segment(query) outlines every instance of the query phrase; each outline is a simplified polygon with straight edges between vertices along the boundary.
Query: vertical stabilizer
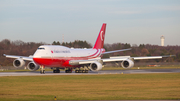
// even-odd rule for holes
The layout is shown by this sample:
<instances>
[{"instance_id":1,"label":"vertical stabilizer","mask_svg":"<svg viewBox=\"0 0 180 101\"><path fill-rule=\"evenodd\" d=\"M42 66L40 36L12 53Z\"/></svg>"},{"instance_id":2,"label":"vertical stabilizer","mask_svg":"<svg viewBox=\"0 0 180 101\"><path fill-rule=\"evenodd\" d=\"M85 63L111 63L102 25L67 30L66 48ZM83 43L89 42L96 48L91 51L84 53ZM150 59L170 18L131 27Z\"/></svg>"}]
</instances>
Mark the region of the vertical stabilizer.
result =
<instances>
[{"instance_id":1,"label":"vertical stabilizer","mask_svg":"<svg viewBox=\"0 0 180 101\"><path fill-rule=\"evenodd\" d=\"M102 27L97 38L97 39L93 48L95 49L99 49L103 48L104 44L105 34L106 27L106 23L103 23Z\"/></svg>"}]
</instances>

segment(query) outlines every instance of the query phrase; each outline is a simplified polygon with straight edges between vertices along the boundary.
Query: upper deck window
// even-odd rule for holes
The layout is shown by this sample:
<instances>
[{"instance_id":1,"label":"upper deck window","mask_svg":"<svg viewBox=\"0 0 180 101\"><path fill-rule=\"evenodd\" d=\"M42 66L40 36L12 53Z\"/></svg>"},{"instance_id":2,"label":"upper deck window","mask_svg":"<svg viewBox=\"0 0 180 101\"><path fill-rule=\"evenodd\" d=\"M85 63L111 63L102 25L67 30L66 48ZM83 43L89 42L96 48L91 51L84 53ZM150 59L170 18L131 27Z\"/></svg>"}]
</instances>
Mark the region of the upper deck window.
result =
<instances>
[{"instance_id":1,"label":"upper deck window","mask_svg":"<svg viewBox=\"0 0 180 101\"><path fill-rule=\"evenodd\" d=\"M45 48L38 48L38 50L45 50Z\"/></svg>"}]
</instances>

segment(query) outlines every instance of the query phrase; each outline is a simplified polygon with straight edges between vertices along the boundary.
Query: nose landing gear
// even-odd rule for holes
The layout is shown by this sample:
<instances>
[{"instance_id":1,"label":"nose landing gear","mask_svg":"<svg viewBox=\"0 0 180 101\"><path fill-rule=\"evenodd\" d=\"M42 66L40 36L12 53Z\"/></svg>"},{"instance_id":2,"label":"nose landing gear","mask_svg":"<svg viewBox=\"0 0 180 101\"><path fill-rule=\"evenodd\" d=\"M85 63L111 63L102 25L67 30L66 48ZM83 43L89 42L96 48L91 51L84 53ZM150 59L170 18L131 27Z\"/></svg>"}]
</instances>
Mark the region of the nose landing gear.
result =
<instances>
[{"instance_id":1,"label":"nose landing gear","mask_svg":"<svg viewBox=\"0 0 180 101\"><path fill-rule=\"evenodd\" d=\"M44 66L40 66L40 72L41 74L45 74L45 70L44 69L45 67Z\"/></svg>"}]
</instances>

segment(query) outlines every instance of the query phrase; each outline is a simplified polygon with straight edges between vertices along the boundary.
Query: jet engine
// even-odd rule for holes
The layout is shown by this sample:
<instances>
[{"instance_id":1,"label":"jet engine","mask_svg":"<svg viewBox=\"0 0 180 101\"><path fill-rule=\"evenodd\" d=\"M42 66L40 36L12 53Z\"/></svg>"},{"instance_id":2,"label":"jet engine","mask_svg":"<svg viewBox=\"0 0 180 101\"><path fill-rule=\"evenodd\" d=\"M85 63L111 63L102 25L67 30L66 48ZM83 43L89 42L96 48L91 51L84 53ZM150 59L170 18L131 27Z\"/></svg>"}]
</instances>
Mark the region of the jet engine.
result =
<instances>
[{"instance_id":1,"label":"jet engine","mask_svg":"<svg viewBox=\"0 0 180 101\"><path fill-rule=\"evenodd\" d=\"M17 68L24 67L25 65L25 61L23 59L19 58L17 60L16 58L13 62L13 66Z\"/></svg>"},{"instance_id":2,"label":"jet engine","mask_svg":"<svg viewBox=\"0 0 180 101\"><path fill-rule=\"evenodd\" d=\"M102 64L96 61L90 64L90 69L93 71L97 71L102 69Z\"/></svg>"},{"instance_id":3,"label":"jet engine","mask_svg":"<svg viewBox=\"0 0 180 101\"><path fill-rule=\"evenodd\" d=\"M121 64L122 67L126 69L132 68L134 66L134 62L130 59L126 59L128 60L124 60Z\"/></svg>"},{"instance_id":4,"label":"jet engine","mask_svg":"<svg viewBox=\"0 0 180 101\"><path fill-rule=\"evenodd\" d=\"M27 66L27 68L31 71L35 71L39 69L39 66L37 65L33 62L29 62Z\"/></svg>"}]
</instances>

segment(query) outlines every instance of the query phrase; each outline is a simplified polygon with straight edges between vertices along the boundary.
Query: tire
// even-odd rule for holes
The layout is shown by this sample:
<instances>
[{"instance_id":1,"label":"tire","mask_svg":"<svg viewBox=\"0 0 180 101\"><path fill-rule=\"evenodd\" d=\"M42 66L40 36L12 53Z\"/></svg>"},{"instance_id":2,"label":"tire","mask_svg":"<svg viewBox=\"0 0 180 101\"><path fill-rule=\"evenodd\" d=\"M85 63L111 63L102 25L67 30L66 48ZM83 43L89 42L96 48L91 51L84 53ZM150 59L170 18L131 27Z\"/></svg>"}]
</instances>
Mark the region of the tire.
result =
<instances>
[{"instance_id":1,"label":"tire","mask_svg":"<svg viewBox=\"0 0 180 101\"><path fill-rule=\"evenodd\" d=\"M88 73L88 70L85 70L85 73Z\"/></svg>"},{"instance_id":2,"label":"tire","mask_svg":"<svg viewBox=\"0 0 180 101\"><path fill-rule=\"evenodd\" d=\"M72 71L70 70L65 70L66 73L72 73Z\"/></svg>"}]
</instances>

